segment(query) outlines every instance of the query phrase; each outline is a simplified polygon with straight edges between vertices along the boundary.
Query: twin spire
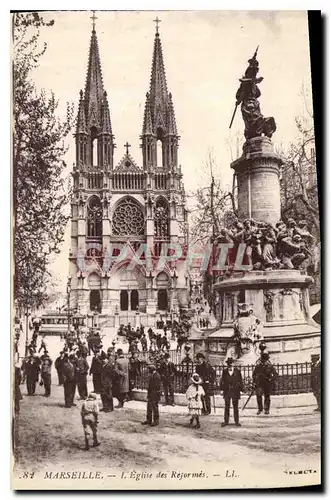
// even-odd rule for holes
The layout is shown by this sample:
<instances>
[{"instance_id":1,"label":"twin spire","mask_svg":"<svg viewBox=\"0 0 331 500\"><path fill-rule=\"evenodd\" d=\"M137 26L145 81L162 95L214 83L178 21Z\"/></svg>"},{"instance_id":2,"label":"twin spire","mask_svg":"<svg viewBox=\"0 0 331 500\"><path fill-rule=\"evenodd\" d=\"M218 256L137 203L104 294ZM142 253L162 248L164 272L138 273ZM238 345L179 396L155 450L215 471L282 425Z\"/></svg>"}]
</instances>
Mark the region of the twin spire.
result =
<instances>
[{"instance_id":1,"label":"twin spire","mask_svg":"<svg viewBox=\"0 0 331 500\"><path fill-rule=\"evenodd\" d=\"M90 42L87 73L84 93L80 90L80 98L77 122L76 133L80 133L87 134L90 129L94 126L98 133L105 133L112 134L111 120L107 95L104 89L101 66L98 42L95 26L95 22L97 18L93 11L92 22L92 30ZM177 136L177 129L171 93L168 93L159 28L160 21L157 17L154 21L156 24L156 30L154 42L150 87L149 91L146 95L146 101L144 114L142 135L151 135L158 138L170 135Z\"/></svg>"},{"instance_id":2,"label":"twin spire","mask_svg":"<svg viewBox=\"0 0 331 500\"><path fill-rule=\"evenodd\" d=\"M156 30L154 42L150 87L149 91L146 95L146 99L142 135L153 135L159 138L166 135L177 135L177 129L171 93L168 93L166 77L163 57L161 40L158 28L158 23L162 21L157 18L153 21L156 22Z\"/></svg>"},{"instance_id":3,"label":"twin spire","mask_svg":"<svg viewBox=\"0 0 331 500\"><path fill-rule=\"evenodd\" d=\"M85 133L94 126L99 133L112 133L110 114L106 91L104 90L98 42L95 27L95 20L97 19L93 11L92 21L93 21L89 52L87 74L84 95L82 89L80 92L80 99L77 123L77 133Z\"/></svg>"}]
</instances>

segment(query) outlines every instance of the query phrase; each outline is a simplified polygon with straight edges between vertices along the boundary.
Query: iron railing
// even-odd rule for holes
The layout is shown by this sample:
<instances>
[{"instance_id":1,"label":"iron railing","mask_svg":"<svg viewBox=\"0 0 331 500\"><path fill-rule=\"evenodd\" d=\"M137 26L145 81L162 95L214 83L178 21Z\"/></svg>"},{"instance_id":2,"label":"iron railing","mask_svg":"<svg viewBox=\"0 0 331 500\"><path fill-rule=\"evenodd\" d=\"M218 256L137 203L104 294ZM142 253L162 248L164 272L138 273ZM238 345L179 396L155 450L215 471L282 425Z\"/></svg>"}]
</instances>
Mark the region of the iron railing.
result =
<instances>
[{"instance_id":1,"label":"iron railing","mask_svg":"<svg viewBox=\"0 0 331 500\"><path fill-rule=\"evenodd\" d=\"M273 364L278 374L273 384L273 388L272 393L276 395L307 393L312 392L311 385L311 363L306 363L284 364ZM184 364L175 364L177 372L174 381L174 389L176 393L185 393L190 382L190 379L195 370L195 363ZM143 357L141 352L139 356L142 360L141 369L136 381L136 389L147 389L148 385L148 375L147 352ZM253 389L253 375L254 365L246 365L240 367L244 386L244 392L248 394ZM216 380L214 386L215 395L220 394L220 379L224 366L214 366L216 373Z\"/></svg>"}]
</instances>

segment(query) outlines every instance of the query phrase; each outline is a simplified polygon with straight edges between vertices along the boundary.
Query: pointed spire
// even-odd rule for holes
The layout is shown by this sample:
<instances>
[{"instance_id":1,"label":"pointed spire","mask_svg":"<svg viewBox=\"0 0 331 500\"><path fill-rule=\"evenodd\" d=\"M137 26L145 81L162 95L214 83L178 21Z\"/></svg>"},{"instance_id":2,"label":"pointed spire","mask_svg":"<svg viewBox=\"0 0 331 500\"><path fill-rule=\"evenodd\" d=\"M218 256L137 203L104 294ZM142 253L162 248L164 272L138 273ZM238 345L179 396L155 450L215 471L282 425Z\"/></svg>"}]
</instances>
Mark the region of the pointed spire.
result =
<instances>
[{"instance_id":1,"label":"pointed spire","mask_svg":"<svg viewBox=\"0 0 331 500\"><path fill-rule=\"evenodd\" d=\"M160 35L158 31L158 25L155 35L152 66L150 85L150 98L152 105L158 104L163 102L167 102L167 85L163 57Z\"/></svg>"},{"instance_id":2,"label":"pointed spire","mask_svg":"<svg viewBox=\"0 0 331 500\"><path fill-rule=\"evenodd\" d=\"M112 134L112 131L110 113L109 106L107 96L107 92L105 91L104 90L103 99L101 110L101 132L104 133L108 134Z\"/></svg>"},{"instance_id":3,"label":"pointed spire","mask_svg":"<svg viewBox=\"0 0 331 500\"><path fill-rule=\"evenodd\" d=\"M142 134L145 135L153 135L153 128L151 115L150 102L150 97L148 91L146 94L146 99L144 115L143 126Z\"/></svg>"},{"instance_id":4,"label":"pointed spire","mask_svg":"<svg viewBox=\"0 0 331 500\"><path fill-rule=\"evenodd\" d=\"M78 112L76 128L76 133L82 133L86 134L87 132L86 127L85 106L83 95L83 91L81 89L80 92L80 98Z\"/></svg>"},{"instance_id":5,"label":"pointed spire","mask_svg":"<svg viewBox=\"0 0 331 500\"><path fill-rule=\"evenodd\" d=\"M177 128L172 98L172 94L170 92L169 95L169 105L168 124L168 134L177 136Z\"/></svg>"},{"instance_id":6,"label":"pointed spire","mask_svg":"<svg viewBox=\"0 0 331 500\"><path fill-rule=\"evenodd\" d=\"M104 92L102 76L98 42L95 27L95 18L94 18L91 38L90 42L89 57L85 91L85 110L87 122L91 126L98 126L100 123L100 117L99 115Z\"/></svg>"}]
</instances>

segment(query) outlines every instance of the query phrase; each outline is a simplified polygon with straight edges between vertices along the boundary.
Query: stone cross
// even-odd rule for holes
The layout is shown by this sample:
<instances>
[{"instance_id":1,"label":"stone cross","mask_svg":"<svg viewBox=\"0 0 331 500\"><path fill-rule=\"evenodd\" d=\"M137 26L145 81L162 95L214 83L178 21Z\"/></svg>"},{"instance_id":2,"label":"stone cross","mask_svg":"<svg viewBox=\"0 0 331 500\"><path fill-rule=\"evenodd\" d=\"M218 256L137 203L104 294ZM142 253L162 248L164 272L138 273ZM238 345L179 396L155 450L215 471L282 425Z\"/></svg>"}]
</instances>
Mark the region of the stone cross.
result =
<instances>
[{"instance_id":1,"label":"stone cross","mask_svg":"<svg viewBox=\"0 0 331 500\"><path fill-rule=\"evenodd\" d=\"M155 18L157 19L155 19L152 21L156 23L156 33L158 33L159 26L158 26L161 21L162 23L162 21L158 19L158 17Z\"/></svg>"},{"instance_id":2,"label":"stone cross","mask_svg":"<svg viewBox=\"0 0 331 500\"><path fill-rule=\"evenodd\" d=\"M91 16L92 22L93 31L95 31L95 21L98 19L95 14L95 11L91 11L93 12L92 18Z\"/></svg>"},{"instance_id":3,"label":"stone cross","mask_svg":"<svg viewBox=\"0 0 331 500\"><path fill-rule=\"evenodd\" d=\"M128 140L125 145L124 143L124 147L126 148L126 154L129 154L129 149L131 146L128 142Z\"/></svg>"}]
</instances>

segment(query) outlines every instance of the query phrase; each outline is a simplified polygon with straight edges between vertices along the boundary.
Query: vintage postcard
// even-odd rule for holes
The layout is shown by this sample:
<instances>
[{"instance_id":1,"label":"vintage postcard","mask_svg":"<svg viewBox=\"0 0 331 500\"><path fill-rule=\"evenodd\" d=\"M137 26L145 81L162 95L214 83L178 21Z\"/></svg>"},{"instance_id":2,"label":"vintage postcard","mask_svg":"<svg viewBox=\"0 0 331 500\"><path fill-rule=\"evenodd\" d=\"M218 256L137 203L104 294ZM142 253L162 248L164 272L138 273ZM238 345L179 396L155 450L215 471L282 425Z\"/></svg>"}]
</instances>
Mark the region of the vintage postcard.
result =
<instances>
[{"instance_id":1,"label":"vintage postcard","mask_svg":"<svg viewBox=\"0 0 331 500\"><path fill-rule=\"evenodd\" d=\"M304 11L36 11L12 13L13 246L12 393L12 488L18 490L168 490L278 488L321 485L321 285L318 180L320 154L316 149L312 92L309 15Z\"/></svg>"}]
</instances>

